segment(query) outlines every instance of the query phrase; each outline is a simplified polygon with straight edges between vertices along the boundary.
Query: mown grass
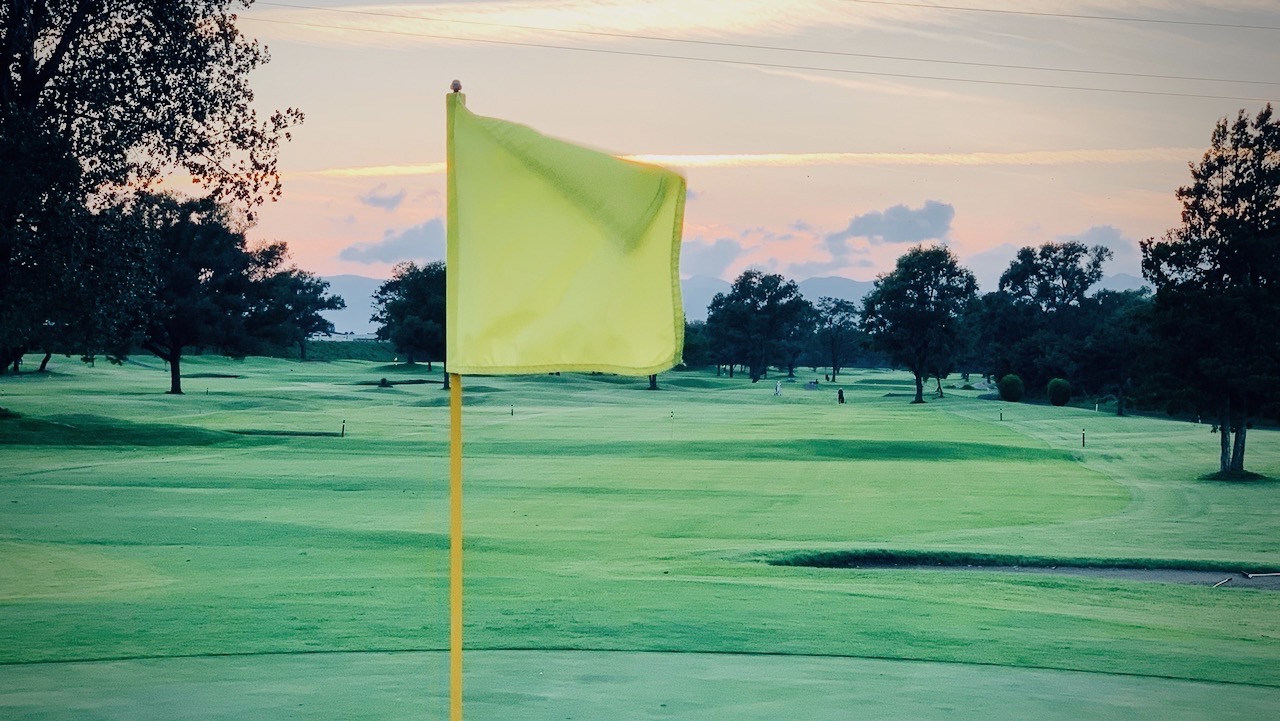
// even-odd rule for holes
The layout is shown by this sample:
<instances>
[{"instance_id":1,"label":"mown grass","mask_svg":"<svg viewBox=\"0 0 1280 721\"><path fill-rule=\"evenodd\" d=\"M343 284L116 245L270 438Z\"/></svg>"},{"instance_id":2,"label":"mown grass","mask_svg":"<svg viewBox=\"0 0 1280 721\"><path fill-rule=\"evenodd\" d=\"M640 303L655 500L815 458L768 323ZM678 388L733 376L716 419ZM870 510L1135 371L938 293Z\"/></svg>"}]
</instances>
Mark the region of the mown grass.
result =
<instances>
[{"instance_id":1,"label":"mown grass","mask_svg":"<svg viewBox=\"0 0 1280 721\"><path fill-rule=\"evenodd\" d=\"M813 392L792 383L775 399L772 386L688 371L660 375L661 392L646 392L647 380L585 375L465 379L467 648L709 652L879 658L1068 670L1280 687L1280 593L1093 578L959 574L773 566L762 559L781 553L882 550L898 554L966 554L1075 559L1159 559L1260 568L1280 564L1280 484L1201 481L1216 460L1216 439L1205 426L980 400L963 390L921 406L882 396L886 387L911 384L905 374L866 370ZM447 393L432 383L384 389L355 385L393 372L380 363L192 358L187 396L168 396L163 367L59 364L48 377L0 378L4 406L22 416L0 420L0 664L0 693L40 687L22 664L144 657L430 650L447 648ZM1248 465L1259 474L1280 475L1275 432L1251 432ZM491 718L520 718L519 704L493 701ZM547 673L573 665L564 654L547 656ZM443 688L443 668L432 666L425 685ZM828 712L822 697L813 697L811 718ZM835 387L844 387L848 404L835 404Z\"/></svg>"}]
</instances>

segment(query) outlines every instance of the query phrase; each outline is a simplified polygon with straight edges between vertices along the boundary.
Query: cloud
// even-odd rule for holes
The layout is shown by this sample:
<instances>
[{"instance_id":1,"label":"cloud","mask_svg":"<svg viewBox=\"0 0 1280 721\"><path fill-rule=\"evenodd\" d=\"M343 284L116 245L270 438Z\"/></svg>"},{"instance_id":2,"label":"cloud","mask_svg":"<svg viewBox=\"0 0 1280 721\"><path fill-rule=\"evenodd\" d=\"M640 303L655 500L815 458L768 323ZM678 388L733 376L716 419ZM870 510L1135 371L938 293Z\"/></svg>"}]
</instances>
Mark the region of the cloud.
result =
<instances>
[{"instance_id":1,"label":"cloud","mask_svg":"<svg viewBox=\"0 0 1280 721\"><path fill-rule=\"evenodd\" d=\"M848 239L855 237L865 237L876 243L915 243L931 239L941 239L946 236L955 213L954 207L950 204L929 200L920 209L912 209L903 204L895 205L883 211L873 211L854 217L845 230L827 235L823 241L833 255L846 252Z\"/></svg>"},{"instance_id":2,"label":"cloud","mask_svg":"<svg viewBox=\"0 0 1280 721\"><path fill-rule=\"evenodd\" d=\"M696 200L702 197L703 193L694 190L690 188L687 188L686 193L686 202Z\"/></svg>"},{"instance_id":3,"label":"cloud","mask_svg":"<svg viewBox=\"0 0 1280 721\"><path fill-rule=\"evenodd\" d=\"M1127 164L1162 162L1184 164L1188 158L1197 157L1204 152L1201 148L1160 148L1044 150L1004 152L925 153L921 152L828 152L794 153L706 154L648 154L624 156L632 160L654 164L694 168L849 166L1053 166L1093 164Z\"/></svg>"},{"instance_id":4,"label":"cloud","mask_svg":"<svg viewBox=\"0 0 1280 721\"><path fill-rule=\"evenodd\" d=\"M269 34L270 38L340 46L408 47L459 42L530 42L568 44L583 39L571 33L589 33L594 43L616 43L624 40L608 37L609 32L720 40L728 36L749 37L764 34L794 35L813 28L865 28L889 13L872 5L854 14L843 6L819 0L796 0L784 4L771 0L651 0L642 4L631 0L469 0L465 2L414 2L357 7L254 7L241 18L253 22L255 32Z\"/></svg>"},{"instance_id":5,"label":"cloud","mask_svg":"<svg viewBox=\"0 0 1280 721\"><path fill-rule=\"evenodd\" d=\"M941 90L920 87L919 85L878 78L860 79L844 77L837 77L815 73L763 67L756 69L765 74L799 80L811 83L831 86L861 92L870 92L896 96L905 96L938 100L953 100L976 99L975 97Z\"/></svg>"},{"instance_id":6,"label":"cloud","mask_svg":"<svg viewBox=\"0 0 1280 721\"><path fill-rule=\"evenodd\" d=\"M339 259L365 264L384 263L392 263L407 260L440 260L444 258L446 250L445 229L443 221L437 217L426 222L398 232L388 230L380 241L354 244L343 249L338 255Z\"/></svg>"},{"instance_id":7,"label":"cloud","mask_svg":"<svg viewBox=\"0 0 1280 721\"><path fill-rule=\"evenodd\" d=\"M713 154L646 154L620 156L634 161L684 168L811 167L826 166L900 166L904 167L941 166L989 167L996 166L1020 166L1117 165L1151 163L1175 163L1182 167L1189 158L1200 157L1204 152L1202 148L1153 147L1149 148L1043 150L1007 152L968 152L946 153L902 152L837 152ZM337 168L293 172L285 175L308 177L395 177L443 174L447 168L444 162L414 164Z\"/></svg>"},{"instance_id":8,"label":"cloud","mask_svg":"<svg viewBox=\"0 0 1280 721\"><path fill-rule=\"evenodd\" d=\"M401 189L397 192L391 192L385 184L379 184L372 190L359 197L360 202L369 206L390 211L396 210L404 200L407 194L406 189Z\"/></svg>"},{"instance_id":9,"label":"cloud","mask_svg":"<svg viewBox=\"0 0 1280 721\"><path fill-rule=\"evenodd\" d=\"M720 238L712 242L698 238L683 243L681 254L681 272L690 276L702 276L719 277L744 251L743 246L731 238Z\"/></svg>"}]
</instances>

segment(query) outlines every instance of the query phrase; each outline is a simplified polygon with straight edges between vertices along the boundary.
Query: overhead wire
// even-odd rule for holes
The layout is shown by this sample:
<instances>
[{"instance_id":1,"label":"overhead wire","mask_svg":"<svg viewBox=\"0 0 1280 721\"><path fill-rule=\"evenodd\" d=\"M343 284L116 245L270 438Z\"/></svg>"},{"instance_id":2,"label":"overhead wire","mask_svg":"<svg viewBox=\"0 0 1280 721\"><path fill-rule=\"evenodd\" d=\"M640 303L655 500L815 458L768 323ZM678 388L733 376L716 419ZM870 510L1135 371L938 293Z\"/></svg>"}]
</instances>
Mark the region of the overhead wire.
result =
<instances>
[{"instance_id":1,"label":"overhead wire","mask_svg":"<svg viewBox=\"0 0 1280 721\"><path fill-rule=\"evenodd\" d=\"M547 32L621 39L655 41L702 46L798 53L828 56L898 61L1015 70L1185 81L1280 86L1280 81L1255 80L1084 69L954 60L790 47L759 44L679 38L628 33L544 27L417 15L409 15L379 11L321 7L267 0L260 0L256 4L286 8L430 22L450 23L538 32Z\"/></svg>"},{"instance_id":2,"label":"overhead wire","mask_svg":"<svg viewBox=\"0 0 1280 721\"><path fill-rule=\"evenodd\" d=\"M1084 86L926 75L765 62L754 60L741 60L598 48L591 48L517 41L462 37L427 33L390 30L241 16L240 20L323 29L360 32L435 39L454 42L475 43L579 52L675 60L741 66L847 74L900 79L910 79L988 85L1154 96L1268 102L1274 99L1259 97Z\"/></svg>"}]
</instances>

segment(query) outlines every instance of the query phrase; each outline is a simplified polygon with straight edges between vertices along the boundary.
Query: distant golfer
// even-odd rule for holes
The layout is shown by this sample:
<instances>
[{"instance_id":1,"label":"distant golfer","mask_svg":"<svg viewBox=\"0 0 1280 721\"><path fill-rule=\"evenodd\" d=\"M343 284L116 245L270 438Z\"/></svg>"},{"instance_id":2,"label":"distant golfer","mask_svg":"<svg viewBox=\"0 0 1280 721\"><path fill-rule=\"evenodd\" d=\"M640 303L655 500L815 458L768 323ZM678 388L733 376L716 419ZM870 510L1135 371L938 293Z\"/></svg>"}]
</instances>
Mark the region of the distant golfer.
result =
<instances>
[{"instance_id":1,"label":"distant golfer","mask_svg":"<svg viewBox=\"0 0 1280 721\"><path fill-rule=\"evenodd\" d=\"M782 385L779 379L775 384L775 396L781 396L782 392Z\"/></svg>"},{"instance_id":2,"label":"distant golfer","mask_svg":"<svg viewBox=\"0 0 1280 721\"><path fill-rule=\"evenodd\" d=\"M845 404L845 397L844 392L842 388L840 388L837 394L838 404Z\"/></svg>"}]
</instances>

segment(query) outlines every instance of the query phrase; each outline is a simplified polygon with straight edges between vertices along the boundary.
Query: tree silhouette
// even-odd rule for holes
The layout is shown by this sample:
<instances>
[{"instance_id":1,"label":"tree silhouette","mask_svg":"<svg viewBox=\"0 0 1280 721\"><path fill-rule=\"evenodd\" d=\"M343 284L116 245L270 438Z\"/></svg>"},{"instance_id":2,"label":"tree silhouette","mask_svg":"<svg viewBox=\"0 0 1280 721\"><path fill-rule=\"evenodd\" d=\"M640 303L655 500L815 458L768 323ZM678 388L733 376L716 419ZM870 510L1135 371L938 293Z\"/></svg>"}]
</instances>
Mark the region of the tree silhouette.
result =
<instances>
[{"instance_id":1,"label":"tree silhouette","mask_svg":"<svg viewBox=\"0 0 1280 721\"><path fill-rule=\"evenodd\" d=\"M976 280L971 272L961 267L952 252L944 246L925 247L917 246L899 258L893 271L878 277L872 290L863 300L862 323L873 344L912 372L915 379L915 403L923 403L923 384L925 379L950 363L958 348L961 316L976 296Z\"/></svg>"},{"instance_id":2,"label":"tree silhouette","mask_svg":"<svg viewBox=\"0 0 1280 721\"><path fill-rule=\"evenodd\" d=\"M1233 121L1225 118L1215 124L1210 146L1199 163L1191 164L1192 183L1176 191L1183 206L1182 225L1167 232L1162 239L1147 239L1141 243L1144 277L1155 286L1154 332L1162 342L1168 380L1204 414L1216 419L1220 437L1219 473L1243 473L1247 430L1255 412L1276 398L1280 380L1280 213L1280 125L1268 104L1251 120L1242 109Z\"/></svg>"}]
</instances>

